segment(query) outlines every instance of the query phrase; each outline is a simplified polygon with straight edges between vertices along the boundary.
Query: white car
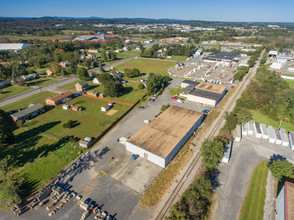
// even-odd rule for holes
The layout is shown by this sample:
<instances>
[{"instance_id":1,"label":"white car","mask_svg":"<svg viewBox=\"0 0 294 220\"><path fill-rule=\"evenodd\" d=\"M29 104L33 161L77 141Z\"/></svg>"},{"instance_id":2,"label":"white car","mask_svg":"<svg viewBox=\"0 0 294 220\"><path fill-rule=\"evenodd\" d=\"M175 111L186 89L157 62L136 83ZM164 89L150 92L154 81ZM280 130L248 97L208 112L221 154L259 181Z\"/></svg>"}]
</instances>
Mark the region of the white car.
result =
<instances>
[{"instance_id":1,"label":"white car","mask_svg":"<svg viewBox=\"0 0 294 220\"><path fill-rule=\"evenodd\" d=\"M148 120L144 120L145 125L146 124L148 124L152 121Z\"/></svg>"}]
</instances>

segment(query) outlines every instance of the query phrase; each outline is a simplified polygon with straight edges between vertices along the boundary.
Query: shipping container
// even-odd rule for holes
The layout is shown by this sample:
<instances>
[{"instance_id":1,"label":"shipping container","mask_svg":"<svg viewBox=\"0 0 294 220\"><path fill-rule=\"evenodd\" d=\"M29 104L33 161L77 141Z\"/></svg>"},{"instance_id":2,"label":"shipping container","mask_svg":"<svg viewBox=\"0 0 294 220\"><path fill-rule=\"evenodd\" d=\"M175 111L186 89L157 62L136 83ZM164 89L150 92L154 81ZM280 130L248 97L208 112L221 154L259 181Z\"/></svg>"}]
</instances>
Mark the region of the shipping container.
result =
<instances>
[{"instance_id":1,"label":"shipping container","mask_svg":"<svg viewBox=\"0 0 294 220\"><path fill-rule=\"evenodd\" d=\"M294 150L294 133L293 132L289 132L290 149L293 150Z\"/></svg>"},{"instance_id":2,"label":"shipping container","mask_svg":"<svg viewBox=\"0 0 294 220\"><path fill-rule=\"evenodd\" d=\"M280 132L278 128L274 128L275 133L276 137L276 144L282 144L282 138Z\"/></svg>"},{"instance_id":3,"label":"shipping container","mask_svg":"<svg viewBox=\"0 0 294 220\"><path fill-rule=\"evenodd\" d=\"M230 158L231 152L232 143L231 142L227 144L225 148L224 155L222 159L222 162L227 163L228 163Z\"/></svg>"},{"instance_id":4,"label":"shipping container","mask_svg":"<svg viewBox=\"0 0 294 220\"><path fill-rule=\"evenodd\" d=\"M281 128L280 127L280 132L282 139L282 146L288 146L289 144L288 135L285 129Z\"/></svg>"},{"instance_id":5,"label":"shipping container","mask_svg":"<svg viewBox=\"0 0 294 220\"><path fill-rule=\"evenodd\" d=\"M264 139L268 139L269 137L268 131L266 125L264 124L260 124L260 126L262 134L262 138Z\"/></svg>"},{"instance_id":6,"label":"shipping container","mask_svg":"<svg viewBox=\"0 0 294 220\"><path fill-rule=\"evenodd\" d=\"M247 123L248 125L248 133L249 135L253 135L254 134L253 121L251 120Z\"/></svg>"},{"instance_id":7,"label":"shipping container","mask_svg":"<svg viewBox=\"0 0 294 220\"><path fill-rule=\"evenodd\" d=\"M257 138L261 138L262 136L262 134L259 123L257 122L255 122L253 123L254 127L253 125L254 129L255 135Z\"/></svg>"},{"instance_id":8,"label":"shipping container","mask_svg":"<svg viewBox=\"0 0 294 220\"><path fill-rule=\"evenodd\" d=\"M243 122L242 127L242 136L247 136L248 132L248 127L247 122L245 125Z\"/></svg>"},{"instance_id":9,"label":"shipping container","mask_svg":"<svg viewBox=\"0 0 294 220\"><path fill-rule=\"evenodd\" d=\"M267 130L268 129L269 138L269 142L272 143L276 143L277 138L276 137L275 132L272 126L268 126Z\"/></svg>"},{"instance_id":10,"label":"shipping container","mask_svg":"<svg viewBox=\"0 0 294 220\"><path fill-rule=\"evenodd\" d=\"M239 142L240 141L242 137L241 136L241 126L239 125L237 125L235 131L235 141Z\"/></svg>"}]
</instances>

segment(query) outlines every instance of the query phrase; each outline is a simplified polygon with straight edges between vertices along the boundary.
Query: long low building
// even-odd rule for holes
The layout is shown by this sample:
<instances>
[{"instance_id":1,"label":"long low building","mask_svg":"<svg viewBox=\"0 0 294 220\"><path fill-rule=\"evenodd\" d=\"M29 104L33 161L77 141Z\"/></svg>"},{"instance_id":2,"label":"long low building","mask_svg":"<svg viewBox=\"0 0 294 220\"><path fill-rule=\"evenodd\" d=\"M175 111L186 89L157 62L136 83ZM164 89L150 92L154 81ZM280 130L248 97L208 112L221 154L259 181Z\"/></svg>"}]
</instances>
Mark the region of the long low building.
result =
<instances>
[{"instance_id":1,"label":"long low building","mask_svg":"<svg viewBox=\"0 0 294 220\"><path fill-rule=\"evenodd\" d=\"M31 104L27 107L29 108L24 109L13 114L11 116L14 121L18 121L20 120L25 121L37 116L45 111L43 105L39 103L35 104Z\"/></svg>"},{"instance_id":2,"label":"long low building","mask_svg":"<svg viewBox=\"0 0 294 220\"><path fill-rule=\"evenodd\" d=\"M216 106L225 94L226 92L226 87L213 84L206 83L188 80L184 80L181 84L181 86L183 89L180 95L187 97L187 100L197 102L208 105L215 106Z\"/></svg>"},{"instance_id":3,"label":"long low building","mask_svg":"<svg viewBox=\"0 0 294 220\"><path fill-rule=\"evenodd\" d=\"M140 130L130 138L126 142L126 149L131 152L149 160L150 161L162 167L166 167L170 161L171 161L186 142L195 131L202 122L204 117L202 113L187 109L176 106L171 106L171 107L162 113L162 114Z\"/></svg>"},{"instance_id":4,"label":"long low building","mask_svg":"<svg viewBox=\"0 0 294 220\"><path fill-rule=\"evenodd\" d=\"M288 181L286 181L279 193L276 199L276 203L275 214L276 214L275 219L278 220L290 220L294 219L294 202L293 198L294 194L294 184Z\"/></svg>"},{"instance_id":5,"label":"long low building","mask_svg":"<svg viewBox=\"0 0 294 220\"><path fill-rule=\"evenodd\" d=\"M4 43L0 44L0 50L11 50L16 51L16 52L25 48L28 48L28 45L21 43Z\"/></svg>"},{"instance_id":6,"label":"long low building","mask_svg":"<svg viewBox=\"0 0 294 220\"><path fill-rule=\"evenodd\" d=\"M228 52L213 52L204 58L203 61L208 62L214 62L212 63L219 62L223 62L229 64L231 64L233 62L238 62L240 60L241 56L241 54Z\"/></svg>"},{"instance_id":7,"label":"long low building","mask_svg":"<svg viewBox=\"0 0 294 220\"><path fill-rule=\"evenodd\" d=\"M46 104L51 105L58 106L56 105L62 104L66 102L71 100L73 98L74 94L74 93L70 91L67 91L59 95L53 97L49 97L45 100Z\"/></svg>"}]
</instances>

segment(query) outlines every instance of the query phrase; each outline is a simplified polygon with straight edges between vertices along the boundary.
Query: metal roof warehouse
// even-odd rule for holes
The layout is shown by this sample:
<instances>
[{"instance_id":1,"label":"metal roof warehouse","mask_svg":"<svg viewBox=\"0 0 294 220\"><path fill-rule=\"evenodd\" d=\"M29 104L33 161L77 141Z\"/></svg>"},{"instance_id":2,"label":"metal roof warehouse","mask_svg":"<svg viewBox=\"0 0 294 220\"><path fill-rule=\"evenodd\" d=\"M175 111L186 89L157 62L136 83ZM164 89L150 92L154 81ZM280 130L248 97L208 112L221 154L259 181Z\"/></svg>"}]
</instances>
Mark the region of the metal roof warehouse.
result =
<instances>
[{"instance_id":1,"label":"metal roof warehouse","mask_svg":"<svg viewBox=\"0 0 294 220\"><path fill-rule=\"evenodd\" d=\"M176 106L172 106L164 112L162 114L140 130L129 139L126 142L126 149L145 158L154 163L164 168L170 162L185 143L202 122L203 118L204 117L202 113L190 110Z\"/></svg>"},{"instance_id":2,"label":"metal roof warehouse","mask_svg":"<svg viewBox=\"0 0 294 220\"><path fill-rule=\"evenodd\" d=\"M241 56L241 54L228 52L214 52L203 59L205 60L203 61L212 62L222 62L222 61L226 62L230 62L239 60Z\"/></svg>"}]
</instances>

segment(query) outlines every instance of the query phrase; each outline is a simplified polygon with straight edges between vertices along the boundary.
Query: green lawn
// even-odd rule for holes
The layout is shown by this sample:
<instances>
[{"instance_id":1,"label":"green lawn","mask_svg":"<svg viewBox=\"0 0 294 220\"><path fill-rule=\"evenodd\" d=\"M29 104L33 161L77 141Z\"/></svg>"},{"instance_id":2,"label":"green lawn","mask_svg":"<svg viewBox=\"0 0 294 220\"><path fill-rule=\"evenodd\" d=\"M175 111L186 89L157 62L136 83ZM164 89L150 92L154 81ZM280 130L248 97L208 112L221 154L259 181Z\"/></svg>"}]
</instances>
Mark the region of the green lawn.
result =
<instances>
[{"instance_id":1,"label":"green lawn","mask_svg":"<svg viewBox=\"0 0 294 220\"><path fill-rule=\"evenodd\" d=\"M57 38L57 40L64 39L72 37L71 35L61 35L43 36L32 35L26 34L22 34L24 35L0 35L0 40L3 39L7 39L7 38L12 41L23 40L35 40L37 39L47 41L55 41Z\"/></svg>"},{"instance_id":2,"label":"green lawn","mask_svg":"<svg viewBox=\"0 0 294 220\"><path fill-rule=\"evenodd\" d=\"M45 105L45 100L47 97L51 97L57 95L56 93L47 92L47 91L45 92L41 92L30 96L17 101L11 103L1 107L0 108L6 111L15 110L26 108L27 108L29 104L34 103L32 104L40 103L44 105Z\"/></svg>"},{"instance_id":3,"label":"green lawn","mask_svg":"<svg viewBox=\"0 0 294 220\"><path fill-rule=\"evenodd\" d=\"M153 73L165 75L169 75L168 74L167 70L172 67L176 65L174 64L176 63L162 60L142 59L132 59L124 63L120 64L115 67L117 70L122 71L126 68L130 68L130 69L134 68L138 68L139 69L141 73L147 73L145 74Z\"/></svg>"},{"instance_id":4,"label":"green lawn","mask_svg":"<svg viewBox=\"0 0 294 220\"><path fill-rule=\"evenodd\" d=\"M180 56L172 55L172 58L171 59L167 59L166 57L166 60L182 61L184 61L188 58L185 56Z\"/></svg>"},{"instance_id":5,"label":"green lawn","mask_svg":"<svg viewBox=\"0 0 294 220\"><path fill-rule=\"evenodd\" d=\"M31 86L41 86L49 84L57 81L57 79L46 77L48 78L41 78L34 80L25 82Z\"/></svg>"},{"instance_id":6,"label":"green lawn","mask_svg":"<svg viewBox=\"0 0 294 220\"><path fill-rule=\"evenodd\" d=\"M181 93L182 89L183 88L173 88L169 90L169 94L172 96L179 95Z\"/></svg>"},{"instance_id":7,"label":"green lawn","mask_svg":"<svg viewBox=\"0 0 294 220\"><path fill-rule=\"evenodd\" d=\"M271 119L267 116L255 111L251 111L252 115L252 119L255 121L258 121L259 123L263 123L267 125L270 125L277 128L279 127L279 121L275 121ZM294 125L289 123L282 123L280 127L285 129L287 132L292 131L294 131Z\"/></svg>"},{"instance_id":8,"label":"green lawn","mask_svg":"<svg viewBox=\"0 0 294 220\"><path fill-rule=\"evenodd\" d=\"M285 79L285 80L290 86L291 87L293 88L294 86L294 80L289 80Z\"/></svg>"},{"instance_id":9,"label":"green lawn","mask_svg":"<svg viewBox=\"0 0 294 220\"><path fill-rule=\"evenodd\" d=\"M239 217L239 220L259 220L263 219L264 211L264 207L266 195L266 190L267 178L268 172L267 161L261 161L263 162L259 163L253 172L251 179L248 186L246 195L244 200L242 206Z\"/></svg>"},{"instance_id":10,"label":"green lawn","mask_svg":"<svg viewBox=\"0 0 294 220\"><path fill-rule=\"evenodd\" d=\"M116 54L118 59L123 59L133 55L138 54L141 52L139 51L124 51L126 52L118 53Z\"/></svg>"},{"instance_id":11,"label":"green lawn","mask_svg":"<svg viewBox=\"0 0 294 220\"><path fill-rule=\"evenodd\" d=\"M31 89L30 87L20 86L14 85L16 86L10 86L6 88L2 89L2 94L0 94L0 100L3 99L16 95L23 92L27 91Z\"/></svg>"},{"instance_id":12,"label":"green lawn","mask_svg":"<svg viewBox=\"0 0 294 220\"><path fill-rule=\"evenodd\" d=\"M287 76L294 77L294 72L293 74L283 73L278 75L282 75Z\"/></svg>"},{"instance_id":13,"label":"green lawn","mask_svg":"<svg viewBox=\"0 0 294 220\"><path fill-rule=\"evenodd\" d=\"M46 72L49 68L48 67L40 68L28 67L27 70L30 71L34 71L38 74L45 74Z\"/></svg>"}]
</instances>

